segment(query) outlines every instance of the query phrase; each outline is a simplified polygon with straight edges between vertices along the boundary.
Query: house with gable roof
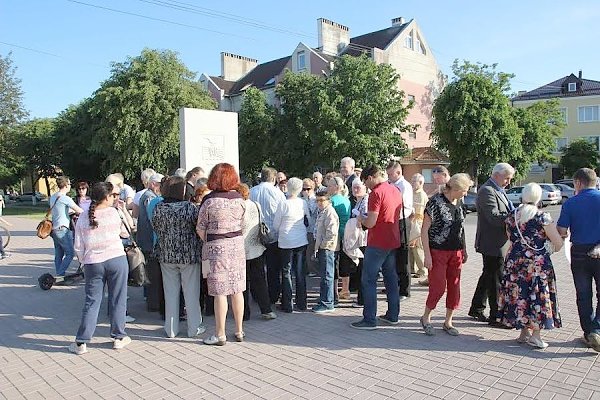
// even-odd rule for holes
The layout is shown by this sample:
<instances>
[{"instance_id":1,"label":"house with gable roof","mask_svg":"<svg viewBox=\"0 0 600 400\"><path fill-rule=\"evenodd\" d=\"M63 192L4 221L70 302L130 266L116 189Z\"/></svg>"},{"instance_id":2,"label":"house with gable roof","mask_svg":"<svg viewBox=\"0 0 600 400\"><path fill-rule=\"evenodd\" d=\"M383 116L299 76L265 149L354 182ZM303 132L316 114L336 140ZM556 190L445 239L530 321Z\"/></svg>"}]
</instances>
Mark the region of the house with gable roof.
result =
<instances>
[{"instance_id":1,"label":"house with gable roof","mask_svg":"<svg viewBox=\"0 0 600 400\"><path fill-rule=\"evenodd\" d=\"M553 150L555 156L560 157L562 150L575 140L582 139L590 141L600 153L600 81L582 78L582 70L577 75L571 74L530 91L521 91L511 100L514 107L528 107L536 102L558 98L565 126L561 137L556 138L556 144ZM561 170L557 164L549 164L542 165L534 164L524 182L551 182L563 178Z\"/></svg>"},{"instance_id":2,"label":"house with gable roof","mask_svg":"<svg viewBox=\"0 0 600 400\"><path fill-rule=\"evenodd\" d=\"M407 21L403 18L394 18L387 28L357 36L351 37L349 28L343 25L321 17L317 22L318 34L318 46L314 48L301 42L296 47L288 56L259 64L257 60L229 53L221 53L221 76L201 74L200 81L218 103L220 110L238 112L241 107L244 91L249 87L253 86L263 91L269 103L278 106L278 100L275 94L275 87L283 77L286 70L298 73L308 73L327 77L333 68L335 59L343 55L359 56L365 54L376 63L386 63L392 65L400 75L399 88L405 92L407 102L413 100L414 105L407 118L407 124L418 124L419 128L414 133L401 133L409 149L418 148L426 148L431 146L432 110L434 99L439 95L445 83L445 77L440 70L422 31L414 19ZM432 161L431 164L447 164L447 158Z\"/></svg>"}]
</instances>

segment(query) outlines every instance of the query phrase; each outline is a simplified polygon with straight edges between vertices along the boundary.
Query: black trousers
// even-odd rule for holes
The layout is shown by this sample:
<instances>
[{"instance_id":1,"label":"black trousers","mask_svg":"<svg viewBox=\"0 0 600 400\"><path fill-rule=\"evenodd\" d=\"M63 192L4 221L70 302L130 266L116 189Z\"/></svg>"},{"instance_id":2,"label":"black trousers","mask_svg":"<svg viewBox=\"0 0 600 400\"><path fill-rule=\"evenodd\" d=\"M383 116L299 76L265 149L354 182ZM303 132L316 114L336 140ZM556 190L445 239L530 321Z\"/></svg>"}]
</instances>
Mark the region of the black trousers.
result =
<instances>
[{"instance_id":1,"label":"black trousers","mask_svg":"<svg viewBox=\"0 0 600 400\"><path fill-rule=\"evenodd\" d=\"M492 321L496 320L498 312L498 303L497 305L498 294L500 287L500 282L503 269L503 257L499 256L495 256L483 255L483 271L478 281L469 312L483 312L486 307L486 299L490 308L490 320Z\"/></svg>"},{"instance_id":2,"label":"black trousers","mask_svg":"<svg viewBox=\"0 0 600 400\"><path fill-rule=\"evenodd\" d=\"M264 254L265 258L267 273L268 290L270 301L273 304L277 303L281 295L282 279L281 253L277 242L267 244L266 249Z\"/></svg>"},{"instance_id":3,"label":"black trousers","mask_svg":"<svg viewBox=\"0 0 600 400\"><path fill-rule=\"evenodd\" d=\"M398 276L399 296L403 296L410 297L411 279L411 273L408 260L409 251L407 242L405 244L405 238L408 237L409 232L404 233L404 229L407 229L406 219L400 219L400 235L402 244L400 248L397 249L396 254L396 268Z\"/></svg>"},{"instance_id":4,"label":"black trousers","mask_svg":"<svg viewBox=\"0 0 600 400\"><path fill-rule=\"evenodd\" d=\"M260 257L246 261L246 289L243 293L244 297L244 320L250 319L250 315L249 294L251 292L253 297L258 304L262 314L266 314L272 311L269 295L266 283L264 262L265 258L262 254Z\"/></svg>"},{"instance_id":5,"label":"black trousers","mask_svg":"<svg viewBox=\"0 0 600 400\"><path fill-rule=\"evenodd\" d=\"M147 311L152 312L158 311L161 315L164 315L165 311L164 293L162 275L159 262L156 257L153 256L151 252L147 252L143 252L147 262L146 266L148 277L150 281L150 284L146 286L147 307Z\"/></svg>"}]
</instances>

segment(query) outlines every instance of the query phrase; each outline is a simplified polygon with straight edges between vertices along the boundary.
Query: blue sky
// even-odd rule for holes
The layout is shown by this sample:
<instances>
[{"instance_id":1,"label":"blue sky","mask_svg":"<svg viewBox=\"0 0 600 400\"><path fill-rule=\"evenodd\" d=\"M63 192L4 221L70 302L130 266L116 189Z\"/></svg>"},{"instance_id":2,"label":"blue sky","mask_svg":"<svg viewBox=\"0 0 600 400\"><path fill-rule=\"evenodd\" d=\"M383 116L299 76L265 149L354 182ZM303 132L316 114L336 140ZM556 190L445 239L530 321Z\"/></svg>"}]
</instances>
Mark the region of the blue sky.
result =
<instances>
[{"instance_id":1,"label":"blue sky","mask_svg":"<svg viewBox=\"0 0 600 400\"><path fill-rule=\"evenodd\" d=\"M75 104L91 94L110 74L110 63L138 55L144 47L175 50L189 69L199 73L220 74L220 51L226 51L258 59L262 62L289 55L300 41L313 47L317 46L316 19L324 17L349 27L351 37L388 27L394 17L414 18L420 26L444 73L451 74L450 66L455 58L499 64L498 70L517 74L512 83L513 90L530 90L573 72L583 71L584 78L600 80L600 56L596 46L600 35L600 4L599 0L543 1L423 1L357 1L353 0L305 1L230 0L225 2L188 0L0 0L0 54L5 56L11 51L24 92L24 102L32 117L53 117L71 104ZM176 4L185 9L175 9L164 4Z\"/></svg>"}]
</instances>

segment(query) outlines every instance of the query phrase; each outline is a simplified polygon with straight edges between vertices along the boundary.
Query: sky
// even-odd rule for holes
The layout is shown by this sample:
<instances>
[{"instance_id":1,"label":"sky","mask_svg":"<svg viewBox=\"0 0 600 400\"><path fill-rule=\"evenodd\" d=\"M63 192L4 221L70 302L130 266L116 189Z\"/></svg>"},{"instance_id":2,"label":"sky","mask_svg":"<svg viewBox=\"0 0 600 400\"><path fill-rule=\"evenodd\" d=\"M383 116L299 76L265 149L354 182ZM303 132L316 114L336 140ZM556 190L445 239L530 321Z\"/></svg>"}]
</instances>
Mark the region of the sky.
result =
<instances>
[{"instance_id":1,"label":"sky","mask_svg":"<svg viewBox=\"0 0 600 400\"><path fill-rule=\"evenodd\" d=\"M582 69L584 79L600 80L600 52L596 49L600 35L600 0L519 0L492 1L456 0L394 0L360 1L356 0L302 1L241 0L218 1L184 0L0 0L0 54L6 57L10 51L24 94L24 104L31 117L54 117L63 110L91 95L111 73L111 62L121 62L138 55L145 48L175 50L189 69L199 74L220 75L220 52L225 51L257 59L263 62L290 55L299 42L317 48L317 19L322 17L349 26L351 37L390 27L392 18L416 19L443 73L450 75L453 59L464 59L474 62L497 63L499 71L514 73L512 91L531 90Z\"/></svg>"}]
</instances>

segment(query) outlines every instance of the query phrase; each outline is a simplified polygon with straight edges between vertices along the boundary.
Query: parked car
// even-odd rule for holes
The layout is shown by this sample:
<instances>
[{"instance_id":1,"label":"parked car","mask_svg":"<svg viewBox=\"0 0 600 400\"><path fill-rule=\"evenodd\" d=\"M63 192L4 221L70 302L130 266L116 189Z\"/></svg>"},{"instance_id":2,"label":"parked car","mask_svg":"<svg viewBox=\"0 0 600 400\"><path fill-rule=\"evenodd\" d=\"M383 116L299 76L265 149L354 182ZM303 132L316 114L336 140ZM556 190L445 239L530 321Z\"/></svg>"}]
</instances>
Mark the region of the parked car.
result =
<instances>
[{"instance_id":1,"label":"parked car","mask_svg":"<svg viewBox=\"0 0 600 400\"><path fill-rule=\"evenodd\" d=\"M542 196L542 202L543 206L551 205L560 204L562 200L562 196L561 192L558 187L557 187L552 184L542 183L539 184L543 191Z\"/></svg>"},{"instance_id":2,"label":"parked car","mask_svg":"<svg viewBox=\"0 0 600 400\"><path fill-rule=\"evenodd\" d=\"M477 193L475 192L469 191L463 199L462 202L462 206L465 211L465 213L472 212L476 212L476 203Z\"/></svg>"},{"instance_id":3,"label":"parked car","mask_svg":"<svg viewBox=\"0 0 600 400\"><path fill-rule=\"evenodd\" d=\"M555 183L557 184L553 184L561 191L562 201L563 203L568 199L574 196L575 192L574 188L571 187L565 184L559 183Z\"/></svg>"},{"instance_id":4,"label":"parked car","mask_svg":"<svg viewBox=\"0 0 600 400\"><path fill-rule=\"evenodd\" d=\"M572 188L574 188L574 184L573 179L562 179L554 182L554 184L562 184L568 186Z\"/></svg>"},{"instance_id":5,"label":"parked car","mask_svg":"<svg viewBox=\"0 0 600 400\"><path fill-rule=\"evenodd\" d=\"M517 186L511 188L506 191L507 198L516 206L522 203L522 194L523 186Z\"/></svg>"},{"instance_id":6,"label":"parked car","mask_svg":"<svg viewBox=\"0 0 600 400\"><path fill-rule=\"evenodd\" d=\"M28 192L20 195L16 197L16 200L20 202L32 202L35 195L36 201L42 201L47 199L47 196L39 192Z\"/></svg>"}]
</instances>

